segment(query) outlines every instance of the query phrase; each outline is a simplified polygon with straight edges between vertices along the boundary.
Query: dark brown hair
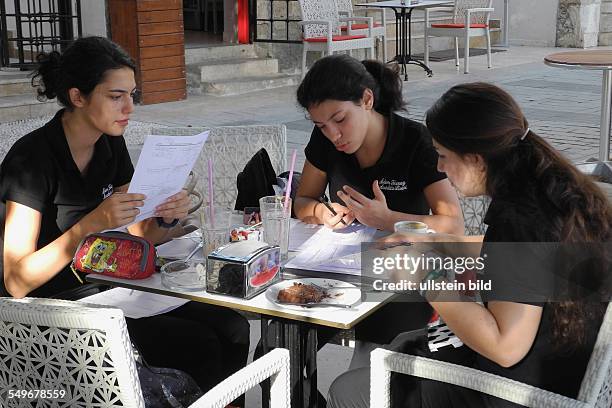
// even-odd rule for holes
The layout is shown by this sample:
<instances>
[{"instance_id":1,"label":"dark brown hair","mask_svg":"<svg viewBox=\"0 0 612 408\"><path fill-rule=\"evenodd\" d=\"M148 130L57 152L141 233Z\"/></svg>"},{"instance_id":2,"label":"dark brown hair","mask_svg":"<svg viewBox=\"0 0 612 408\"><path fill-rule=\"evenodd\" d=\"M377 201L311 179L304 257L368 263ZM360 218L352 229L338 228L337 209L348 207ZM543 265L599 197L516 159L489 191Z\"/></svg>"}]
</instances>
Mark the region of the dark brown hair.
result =
<instances>
[{"instance_id":1,"label":"dark brown hair","mask_svg":"<svg viewBox=\"0 0 612 408\"><path fill-rule=\"evenodd\" d=\"M528 123L519 106L507 92L491 84L485 83L469 83L455 86L442 95L427 112L426 124L433 137L439 144L461 156L468 154L479 154L486 164L486 192L493 200L519 196L528 204L544 210L549 216L550 231L545 233L563 243L609 242L612 237L612 208L605 195L589 177L582 173L557 151L528 127ZM565 301L553 303L553 335L563 344L581 344L584 340L586 320L601 312L601 304Z\"/></svg>"},{"instance_id":2,"label":"dark brown hair","mask_svg":"<svg viewBox=\"0 0 612 408\"><path fill-rule=\"evenodd\" d=\"M38 98L42 101L57 98L58 103L70 110L73 108L69 95L70 88L77 88L85 95L89 95L97 85L104 81L105 75L109 70L124 68L128 68L135 72L136 67L134 62L131 58L120 46L106 38L102 37L91 36L77 39L69 45L61 55L58 51L52 51L48 53L42 53L37 56L38 66L32 79L32 85L37 87Z\"/></svg>"},{"instance_id":3,"label":"dark brown hair","mask_svg":"<svg viewBox=\"0 0 612 408\"><path fill-rule=\"evenodd\" d=\"M349 101L356 103L361 101L365 89L370 89L374 95L374 110L385 116L389 116L392 112L402 109L404 105L402 94L402 82L397 71L378 61L372 60L360 61L348 55L340 54L322 58L315 62L303 79L297 91L297 101L305 110L326 100Z\"/></svg>"}]
</instances>

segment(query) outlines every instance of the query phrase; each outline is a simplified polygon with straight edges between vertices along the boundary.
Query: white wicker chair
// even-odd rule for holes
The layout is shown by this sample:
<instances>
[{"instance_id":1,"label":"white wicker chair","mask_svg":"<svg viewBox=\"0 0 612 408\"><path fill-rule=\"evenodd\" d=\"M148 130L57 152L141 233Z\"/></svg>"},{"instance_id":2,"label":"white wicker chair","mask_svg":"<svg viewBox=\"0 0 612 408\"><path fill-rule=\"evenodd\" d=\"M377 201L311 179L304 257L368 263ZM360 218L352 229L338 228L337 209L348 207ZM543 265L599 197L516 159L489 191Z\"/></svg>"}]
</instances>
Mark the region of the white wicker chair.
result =
<instances>
[{"instance_id":1,"label":"white wicker chair","mask_svg":"<svg viewBox=\"0 0 612 408\"><path fill-rule=\"evenodd\" d=\"M368 8L367 13L371 12L380 13L380 18L379 22L375 21L374 20L371 33L373 37L379 39L382 46L383 57L383 61L387 62L387 52L386 29L387 26L386 19L385 9L381 8ZM348 17L354 17L353 3L352 0L336 0L339 14ZM345 26L341 26L341 31L348 31L350 25L351 32L357 35L361 34L368 35L367 24L354 24L350 22Z\"/></svg>"},{"instance_id":2,"label":"white wicker chair","mask_svg":"<svg viewBox=\"0 0 612 408\"><path fill-rule=\"evenodd\" d=\"M459 200L464 220L465 235L484 235L486 231L486 225L484 222L484 218L490 202L490 198L486 196L466 197L459 194Z\"/></svg>"},{"instance_id":3,"label":"white wicker chair","mask_svg":"<svg viewBox=\"0 0 612 408\"><path fill-rule=\"evenodd\" d=\"M465 387L528 407L546 408L579 407L610 408L612 403L612 303L608 308L603 321L576 400L522 383L475 369L436 360L379 349L374 350L371 354L371 381L370 402L371 408L390 408L390 372L397 372Z\"/></svg>"},{"instance_id":4,"label":"white wicker chair","mask_svg":"<svg viewBox=\"0 0 612 408\"><path fill-rule=\"evenodd\" d=\"M364 49L369 50L369 57L374 59L374 39L372 35L373 17L340 17L337 5L335 0L299 0L303 20L299 23L302 27L303 33L302 76L306 74L306 62L307 52L314 51L329 55L339 51L350 51L354 49ZM361 34L355 34L349 25L345 36L341 34L341 23L351 23L360 22L366 24L366 28L360 30Z\"/></svg>"},{"instance_id":5,"label":"white wicker chair","mask_svg":"<svg viewBox=\"0 0 612 408\"><path fill-rule=\"evenodd\" d=\"M252 126L231 126L210 128L210 135L194 167L194 171L199 179L200 191L207 195L208 176L207 165L208 158L212 158L214 163L214 174L215 204L232 208L237 195L236 184L237 174L241 171L252 156L262 147L266 149L276 173L280 173L286 169L286 127L282 125L254 125ZM147 134L183 136L188 135L194 135L208 129L195 127L158 127L129 129L124 135L128 146L141 146Z\"/></svg>"},{"instance_id":6,"label":"white wicker chair","mask_svg":"<svg viewBox=\"0 0 612 408\"><path fill-rule=\"evenodd\" d=\"M132 353L132 349L122 311L115 308L60 300L28 298L18 300L0 297L0 406L8 408L29 406L44 407L81 407L86 408L145 407ZM194 408L223 408L237 397L267 378L271 378L271 408L289 408L290 400L289 373L289 352L284 349L275 349L223 381L190 406ZM66 391L62 399L39 398L30 403L22 399L8 398L9 390L51 390Z\"/></svg>"},{"instance_id":7,"label":"white wicker chair","mask_svg":"<svg viewBox=\"0 0 612 408\"><path fill-rule=\"evenodd\" d=\"M464 73L469 73L469 37L485 36L487 45L487 54L488 68L492 68L491 55L490 27L489 23L490 13L494 10L492 7L492 0L455 0L455 6L453 12L453 18L448 21L444 21L429 25L430 10L425 8L424 57L424 64L429 65L429 36L454 37L455 51L455 64L459 67L458 38L460 37L465 39L464 67Z\"/></svg>"}]
</instances>

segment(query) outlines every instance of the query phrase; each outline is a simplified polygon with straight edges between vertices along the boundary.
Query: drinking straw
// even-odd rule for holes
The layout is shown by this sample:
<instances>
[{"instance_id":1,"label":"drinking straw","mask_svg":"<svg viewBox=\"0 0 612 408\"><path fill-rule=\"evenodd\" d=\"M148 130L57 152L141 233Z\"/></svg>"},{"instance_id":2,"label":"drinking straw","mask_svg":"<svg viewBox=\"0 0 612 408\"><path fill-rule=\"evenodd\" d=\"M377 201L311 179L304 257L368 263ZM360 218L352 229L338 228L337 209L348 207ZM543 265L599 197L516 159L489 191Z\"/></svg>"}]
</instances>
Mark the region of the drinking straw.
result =
<instances>
[{"instance_id":1,"label":"drinking straw","mask_svg":"<svg viewBox=\"0 0 612 408\"><path fill-rule=\"evenodd\" d=\"M213 184L213 163L211 157L208 160L208 178L209 200L209 214L211 227L214 229L215 228L214 221L214 207Z\"/></svg>"},{"instance_id":2,"label":"drinking straw","mask_svg":"<svg viewBox=\"0 0 612 408\"><path fill-rule=\"evenodd\" d=\"M290 169L288 181L285 193L284 211L286 213L288 209L289 201L291 190L292 180L294 172L297 151L294 148L292 155L292 157Z\"/></svg>"}]
</instances>

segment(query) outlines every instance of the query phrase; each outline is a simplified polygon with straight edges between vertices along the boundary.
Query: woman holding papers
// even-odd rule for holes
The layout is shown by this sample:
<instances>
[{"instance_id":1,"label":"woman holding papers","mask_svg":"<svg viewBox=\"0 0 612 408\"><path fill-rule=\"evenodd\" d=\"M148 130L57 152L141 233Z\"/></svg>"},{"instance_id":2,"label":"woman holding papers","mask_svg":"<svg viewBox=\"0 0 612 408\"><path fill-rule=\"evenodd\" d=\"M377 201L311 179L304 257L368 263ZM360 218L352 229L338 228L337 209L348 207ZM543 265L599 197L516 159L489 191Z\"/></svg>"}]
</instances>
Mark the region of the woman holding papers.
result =
<instances>
[{"instance_id":1,"label":"woman holding papers","mask_svg":"<svg viewBox=\"0 0 612 408\"><path fill-rule=\"evenodd\" d=\"M452 258L479 257L485 262L479 282L483 284L480 295L484 303L461 299L455 290L423 290L426 298L461 342L445 348L438 348L425 331L419 336L405 336L390 347L408 354L416 354L443 361L456 361L458 355L463 355L462 364L576 399L610 296L609 275L610 242L612 238L612 207L596 185L529 128L528 123L516 102L504 91L490 84L473 83L455 86L445 93L427 112L426 122L439 155L438 168L446 173L458 190L467 196L488 195L492 200L485 218L488 228L484 237L469 237L447 234L397 234L385 240L389 242L440 242L442 246L422 244ZM392 380L393 407L503 407L518 406L492 396L449 384L413 377L396 375ZM331 385L328 407L366 407L369 399L369 366L343 374ZM415 281L427 287L455 281L441 268L419 276ZM461 248L455 243L472 243ZM532 400L534 406L545 404Z\"/></svg>"},{"instance_id":2,"label":"woman holding papers","mask_svg":"<svg viewBox=\"0 0 612 408\"><path fill-rule=\"evenodd\" d=\"M307 112L315 127L305 151L306 159L294 207L296 216L306 222L324 224L331 228L343 228L355 219L364 224L382 230L393 231L394 222L405 220L421 221L438 231L463 234L463 221L456 193L444 175L436 170L436 154L428 134L423 125L396 114L403 106L401 80L395 71L376 61L359 61L346 55L335 55L319 59L308 72L297 91L298 102ZM320 200L328 186L332 204L330 209Z\"/></svg>"},{"instance_id":3,"label":"woman holding papers","mask_svg":"<svg viewBox=\"0 0 612 408\"><path fill-rule=\"evenodd\" d=\"M33 81L38 85L39 98L56 99L64 107L47 124L18 140L9 151L0 167L0 215L3 224L2 237L3 250L0 292L20 298L26 296L78 299L90 293L91 285L82 285L70 269L69 264L79 243L87 234L120 227L130 223L138 215L145 196L126 192L134 170L122 135L134 108L135 82L133 61L119 46L100 36L77 39L62 55L55 51L39 56L39 67ZM165 315L127 322L132 335L149 363L184 369L196 379L203 389L207 389L232 371L245 364L248 350L248 322L239 315L227 309L188 304ZM130 226L129 232L146 238L153 242L160 242L177 219L186 216L190 203L185 191L180 191L156 208L156 216ZM221 362L219 356L229 356L229 360Z\"/></svg>"}]
</instances>

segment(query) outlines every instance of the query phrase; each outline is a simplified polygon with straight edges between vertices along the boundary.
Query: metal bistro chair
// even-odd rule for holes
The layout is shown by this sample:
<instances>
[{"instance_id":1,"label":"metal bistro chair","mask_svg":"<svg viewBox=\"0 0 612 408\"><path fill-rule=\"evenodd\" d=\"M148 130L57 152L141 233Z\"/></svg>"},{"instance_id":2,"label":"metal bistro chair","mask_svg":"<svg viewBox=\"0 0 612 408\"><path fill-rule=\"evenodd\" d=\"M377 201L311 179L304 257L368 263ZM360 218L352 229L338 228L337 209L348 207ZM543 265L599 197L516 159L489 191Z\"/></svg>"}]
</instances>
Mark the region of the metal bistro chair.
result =
<instances>
[{"instance_id":1,"label":"metal bistro chair","mask_svg":"<svg viewBox=\"0 0 612 408\"><path fill-rule=\"evenodd\" d=\"M29 298L22 299L0 298L0 406L8 408L28 406L45 407L57 407L61 406L89 408L134 407L145 408L130 341L123 313L120 309L103 306L63 300ZM224 380L191 405L192 408L223 408L237 397L264 380L271 378L271 408L290 408L289 363L289 352L285 349L275 349ZM28 397L32 403L20 398L10 397L10 390L57 390L55 397Z\"/></svg>"},{"instance_id":2,"label":"metal bistro chair","mask_svg":"<svg viewBox=\"0 0 612 408\"><path fill-rule=\"evenodd\" d=\"M369 50L369 58L374 58L374 39L372 35L373 17L340 17L337 5L335 0L299 0L303 20L299 23L302 27L303 33L302 76L306 73L306 59L308 51L317 51L331 56L334 52L349 51L356 49L364 49ZM351 29L350 22L361 22L366 24L365 28L359 31L364 34L357 34ZM341 23L349 24L346 34L341 34Z\"/></svg>"},{"instance_id":3,"label":"metal bistro chair","mask_svg":"<svg viewBox=\"0 0 612 408\"><path fill-rule=\"evenodd\" d=\"M492 7L492 0L455 0L455 4L453 12L453 18L446 22L429 24L430 11L426 7L425 11L424 54L424 64L429 65L429 36L454 37L455 51L455 64L459 67L459 54L458 37L465 38L464 69L464 74L469 73L469 41L471 37L485 36L487 45L487 54L488 68L492 68L491 55L490 24L489 26L490 13L494 10Z\"/></svg>"},{"instance_id":4,"label":"metal bistro chair","mask_svg":"<svg viewBox=\"0 0 612 408\"><path fill-rule=\"evenodd\" d=\"M386 29L387 27L385 9L381 8L370 8L366 11L371 12L380 13L380 22L373 21L372 32L372 36L380 41L379 43L382 45L383 61L387 62L387 48ZM336 0L338 9L340 15L344 15L347 17L353 17L354 13L352 0ZM346 32L350 27L352 34L361 34L368 35L367 24L361 23L354 24L350 22L346 25L341 26L341 31Z\"/></svg>"},{"instance_id":5,"label":"metal bistro chair","mask_svg":"<svg viewBox=\"0 0 612 408\"><path fill-rule=\"evenodd\" d=\"M393 352L378 348L371 353L371 383L370 404L372 408L390 408L390 373L396 372L456 385L484 393L524 406L538 408L579 408L608 408L612 406L612 304L610 304L605 315L579 391L578 398L573 399L523 383L468 367L422 357Z\"/></svg>"}]
</instances>

